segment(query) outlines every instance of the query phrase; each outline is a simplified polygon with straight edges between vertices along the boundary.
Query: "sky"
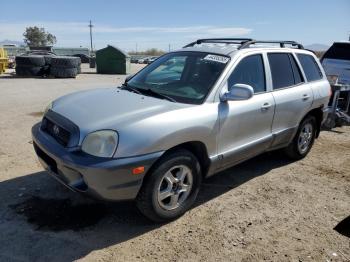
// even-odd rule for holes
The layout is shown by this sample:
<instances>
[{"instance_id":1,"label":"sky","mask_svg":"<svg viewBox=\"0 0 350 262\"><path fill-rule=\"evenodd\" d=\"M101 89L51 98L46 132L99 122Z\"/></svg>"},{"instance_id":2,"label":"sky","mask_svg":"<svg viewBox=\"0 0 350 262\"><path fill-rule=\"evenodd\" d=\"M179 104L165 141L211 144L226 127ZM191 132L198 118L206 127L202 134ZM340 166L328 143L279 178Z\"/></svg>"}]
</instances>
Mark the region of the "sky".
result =
<instances>
[{"instance_id":1,"label":"sky","mask_svg":"<svg viewBox=\"0 0 350 262\"><path fill-rule=\"evenodd\" d=\"M328 45L335 41L348 40L350 32L350 0L295 0L291 1L281 0L253 0L245 1L223 0L183 0L169 1L151 0L143 1L131 0L127 1L97 0L60 0L52 1L48 0L26 1L2 1L0 7L7 12L1 12L0 21L0 41L7 39L19 41L23 41L23 33L28 26L34 26L43 27L57 37L56 47L89 47L90 43L88 22L92 20L93 26L93 49L99 49L108 45L114 45L128 51L137 49L139 51L154 47L165 50L179 48L185 44L200 38L219 37L246 37L265 40L294 40L306 45L317 43Z\"/></svg>"}]
</instances>

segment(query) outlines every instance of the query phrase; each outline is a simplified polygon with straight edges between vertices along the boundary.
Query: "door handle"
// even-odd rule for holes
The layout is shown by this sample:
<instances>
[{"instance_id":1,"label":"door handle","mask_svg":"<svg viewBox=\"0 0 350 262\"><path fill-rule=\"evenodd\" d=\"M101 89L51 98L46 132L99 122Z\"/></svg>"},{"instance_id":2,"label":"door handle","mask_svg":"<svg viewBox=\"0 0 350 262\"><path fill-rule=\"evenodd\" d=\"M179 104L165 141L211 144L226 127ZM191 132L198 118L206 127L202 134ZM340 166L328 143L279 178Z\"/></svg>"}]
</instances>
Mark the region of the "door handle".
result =
<instances>
[{"instance_id":1,"label":"door handle","mask_svg":"<svg viewBox=\"0 0 350 262\"><path fill-rule=\"evenodd\" d=\"M304 94L302 99L304 100L308 100L310 97L310 95L306 94Z\"/></svg>"},{"instance_id":2,"label":"door handle","mask_svg":"<svg viewBox=\"0 0 350 262\"><path fill-rule=\"evenodd\" d=\"M269 109L271 106L271 104L267 102L265 103L261 106L261 110L265 111Z\"/></svg>"}]
</instances>

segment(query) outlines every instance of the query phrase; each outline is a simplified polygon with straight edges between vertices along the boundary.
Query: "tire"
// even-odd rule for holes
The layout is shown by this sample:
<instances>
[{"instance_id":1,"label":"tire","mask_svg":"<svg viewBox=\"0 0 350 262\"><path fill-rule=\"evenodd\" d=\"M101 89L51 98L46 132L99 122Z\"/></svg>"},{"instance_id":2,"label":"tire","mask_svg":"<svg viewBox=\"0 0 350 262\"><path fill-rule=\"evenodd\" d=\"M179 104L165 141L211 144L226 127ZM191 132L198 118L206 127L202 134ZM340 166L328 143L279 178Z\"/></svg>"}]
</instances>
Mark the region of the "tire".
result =
<instances>
[{"instance_id":1,"label":"tire","mask_svg":"<svg viewBox=\"0 0 350 262\"><path fill-rule=\"evenodd\" d=\"M77 68L81 63L81 62L80 58L76 57L69 57L61 56L51 57L51 66L58 68Z\"/></svg>"},{"instance_id":2,"label":"tire","mask_svg":"<svg viewBox=\"0 0 350 262\"><path fill-rule=\"evenodd\" d=\"M53 55L44 55L45 65L51 65L51 61L53 57L56 57Z\"/></svg>"},{"instance_id":3,"label":"tire","mask_svg":"<svg viewBox=\"0 0 350 262\"><path fill-rule=\"evenodd\" d=\"M50 71L50 75L57 78L74 78L76 77L78 73L78 69L76 68L62 68L52 67L51 65Z\"/></svg>"},{"instance_id":4,"label":"tire","mask_svg":"<svg viewBox=\"0 0 350 262\"><path fill-rule=\"evenodd\" d=\"M308 154L312 147L315 139L316 133L316 120L314 116L306 116L308 117L304 118L298 128L298 130L295 136L292 141L289 145L285 150L286 155L290 158L294 160L298 160L303 158ZM302 145L304 141L306 143L304 146L300 146ZM300 137L303 135L304 133L304 137Z\"/></svg>"},{"instance_id":5,"label":"tire","mask_svg":"<svg viewBox=\"0 0 350 262\"><path fill-rule=\"evenodd\" d=\"M186 150L177 150L167 154L158 162L151 169L144 179L143 184L136 199L136 204L141 213L154 222L161 222L170 221L179 217L185 213L193 204L195 201L201 185L202 177L199 163L196 157L190 152ZM178 176L183 170L184 177L183 184L179 179L173 184L164 176L171 171L171 177L173 178ZM171 196L160 198L163 197L159 193L164 190L170 192ZM186 187L188 191L178 193L185 189ZM172 199L177 204L173 205L171 201Z\"/></svg>"},{"instance_id":6,"label":"tire","mask_svg":"<svg viewBox=\"0 0 350 262\"><path fill-rule=\"evenodd\" d=\"M50 74L50 65L46 65L42 67L42 75L47 76L51 75Z\"/></svg>"},{"instance_id":7,"label":"tire","mask_svg":"<svg viewBox=\"0 0 350 262\"><path fill-rule=\"evenodd\" d=\"M45 64L45 59L43 56L37 55L24 55L22 56L16 56L15 61L16 59L16 64L19 66L44 66Z\"/></svg>"},{"instance_id":8,"label":"tire","mask_svg":"<svg viewBox=\"0 0 350 262\"><path fill-rule=\"evenodd\" d=\"M16 75L21 76L42 76L44 72L43 71L43 67L41 66L35 66L21 65L17 65L15 71L16 71Z\"/></svg>"}]
</instances>

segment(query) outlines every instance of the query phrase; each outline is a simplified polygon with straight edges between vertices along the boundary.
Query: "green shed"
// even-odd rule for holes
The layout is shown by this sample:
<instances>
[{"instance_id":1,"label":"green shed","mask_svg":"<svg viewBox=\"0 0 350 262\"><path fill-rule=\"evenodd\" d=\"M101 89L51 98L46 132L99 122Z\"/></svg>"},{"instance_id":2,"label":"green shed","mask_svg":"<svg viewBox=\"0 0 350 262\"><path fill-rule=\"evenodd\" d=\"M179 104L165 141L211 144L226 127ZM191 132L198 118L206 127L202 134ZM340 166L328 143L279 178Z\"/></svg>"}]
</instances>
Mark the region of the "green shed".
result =
<instances>
[{"instance_id":1,"label":"green shed","mask_svg":"<svg viewBox=\"0 0 350 262\"><path fill-rule=\"evenodd\" d=\"M106 74L129 74L130 72L130 56L114 46L108 45L107 47L96 51L96 59L97 73Z\"/></svg>"}]
</instances>

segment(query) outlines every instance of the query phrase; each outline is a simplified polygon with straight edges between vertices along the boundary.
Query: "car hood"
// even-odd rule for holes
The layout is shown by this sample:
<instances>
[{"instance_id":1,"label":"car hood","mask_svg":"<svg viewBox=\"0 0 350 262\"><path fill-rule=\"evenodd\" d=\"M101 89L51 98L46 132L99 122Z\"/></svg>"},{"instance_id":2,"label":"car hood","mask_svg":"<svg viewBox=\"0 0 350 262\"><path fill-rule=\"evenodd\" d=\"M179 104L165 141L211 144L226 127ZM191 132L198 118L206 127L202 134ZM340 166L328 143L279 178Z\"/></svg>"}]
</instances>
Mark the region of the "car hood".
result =
<instances>
[{"instance_id":1,"label":"car hood","mask_svg":"<svg viewBox=\"0 0 350 262\"><path fill-rule=\"evenodd\" d=\"M156 115L189 106L184 104L174 103L169 101L147 96L145 96L117 88L102 88L86 91L78 92L64 96L54 101L52 110L70 120L78 126L83 134L98 130L105 129L110 129L117 130L135 122Z\"/></svg>"}]
</instances>

